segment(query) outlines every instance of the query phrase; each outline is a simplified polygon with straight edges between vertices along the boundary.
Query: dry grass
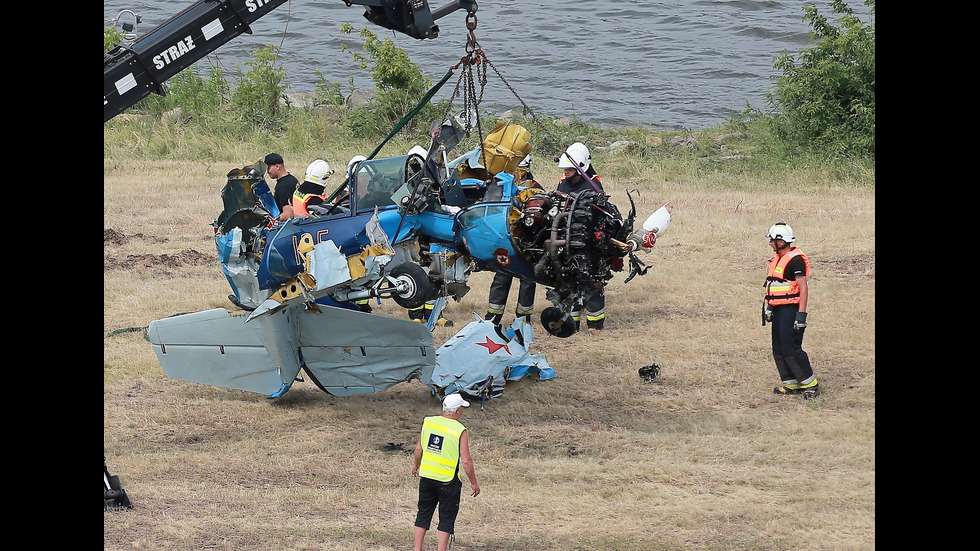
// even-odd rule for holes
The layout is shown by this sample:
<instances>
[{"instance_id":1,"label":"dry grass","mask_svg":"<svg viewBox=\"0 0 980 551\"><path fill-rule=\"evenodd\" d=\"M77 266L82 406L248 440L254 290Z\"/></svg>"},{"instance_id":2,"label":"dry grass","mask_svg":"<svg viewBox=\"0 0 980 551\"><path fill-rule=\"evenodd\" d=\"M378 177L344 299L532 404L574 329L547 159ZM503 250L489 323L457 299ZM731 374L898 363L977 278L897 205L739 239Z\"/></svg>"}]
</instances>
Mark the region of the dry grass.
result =
<instances>
[{"instance_id":1,"label":"dry grass","mask_svg":"<svg viewBox=\"0 0 980 551\"><path fill-rule=\"evenodd\" d=\"M875 215L874 174L868 189L813 182L808 174L791 183L713 181L716 176L672 178L669 169L657 168L628 179L606 179L607 187L622 207L625 189L640 189L639 212L648 213L670 198L676 207L673 225L651 255L641 255L651 271L625 285L621 274L608 286L608 330L598 337L578 335L562 340L537 331L535 350L546 354L558 378L510 385L502 398L469 410L463 420L470 429L482 495L463 500L455 550L866 550L875 548ZM438 410L425 385L413 381L376 394L336 399L303 381L280 400L166 379L141 331L115 333L178 313L228 306L228 289L215 258L210 224L220 209L219 190L232 163L106 160L104 196L104 450L111 473L119 475L136 508L104 514L104 549L409 550L417 489L408 452L385 449L390 442L411 450L421 418ZM792 223L813 263L809 332L805 343L825 393L812 403L772 395L777 378L769 353L768 329L760 325L761 285L769 252L763 233L777 218ZM476 274L472 292L448 311L460 326L484 309L490 274ZM660 380L646 385L636 369L653 361L663 366ZM436 329L437 345L454 333L449 327ZM547 167L537 174L543 183L557 180ZM381 311L404 316L393 304ZM538 311L547 305L539 289Z\"/></svg>"}]
</instances>

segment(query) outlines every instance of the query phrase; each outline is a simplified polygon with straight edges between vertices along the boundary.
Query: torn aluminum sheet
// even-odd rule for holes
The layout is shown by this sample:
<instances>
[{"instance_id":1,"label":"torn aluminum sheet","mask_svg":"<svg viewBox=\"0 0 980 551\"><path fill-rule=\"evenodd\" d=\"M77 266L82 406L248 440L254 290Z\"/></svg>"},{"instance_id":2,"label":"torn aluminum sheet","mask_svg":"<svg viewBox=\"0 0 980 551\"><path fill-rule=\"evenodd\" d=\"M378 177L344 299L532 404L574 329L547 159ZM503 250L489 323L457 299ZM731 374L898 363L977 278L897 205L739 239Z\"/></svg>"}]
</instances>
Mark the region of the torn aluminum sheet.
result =
<instances>
[{"instance_id":1,"label":"torn aluminum sheet","mask_svg":"<svg viewBox=\"0 0 980 551\"><path fill-rule=\"evenodd\" d=\"M544 380L555 378L555 372L543 355L530 353L529 349L533 339L533 328L522 318L517 318L508 329L474 315L475 319L436 350L437 360L431 369L423 369L420 380L440 395L458 392L474 398L495 398L500 396L507 381L519 381L526 376L532 376Z\"/></svg>"}]
</instances>

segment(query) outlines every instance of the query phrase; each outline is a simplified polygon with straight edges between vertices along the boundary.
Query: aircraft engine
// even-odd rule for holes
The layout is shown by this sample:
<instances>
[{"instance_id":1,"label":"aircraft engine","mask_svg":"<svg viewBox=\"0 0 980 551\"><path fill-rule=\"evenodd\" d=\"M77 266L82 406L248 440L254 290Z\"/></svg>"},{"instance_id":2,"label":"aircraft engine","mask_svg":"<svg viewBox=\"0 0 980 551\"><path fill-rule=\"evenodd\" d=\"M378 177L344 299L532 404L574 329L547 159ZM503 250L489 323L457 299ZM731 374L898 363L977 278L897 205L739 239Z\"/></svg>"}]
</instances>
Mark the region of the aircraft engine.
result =
<instances>
[{"instance_id":1,"label":"aircraft engine","mask_svg":"<svg viewBox=\"0 0 980 551\"><path fill-rule=\"evenodd\" d=\"M510 229L518 247L534 268L534 275L537 280L554 289L559 301L567 306L587 293L603 287L613 276L612 272L622 270L624 257L629 252L615 242L624 240L628 224L623 221L616 207L595 191L588 190L574 195L568 195L556 191L532 195L514 206L520 213Z\"/></svg>"}]
</instances>

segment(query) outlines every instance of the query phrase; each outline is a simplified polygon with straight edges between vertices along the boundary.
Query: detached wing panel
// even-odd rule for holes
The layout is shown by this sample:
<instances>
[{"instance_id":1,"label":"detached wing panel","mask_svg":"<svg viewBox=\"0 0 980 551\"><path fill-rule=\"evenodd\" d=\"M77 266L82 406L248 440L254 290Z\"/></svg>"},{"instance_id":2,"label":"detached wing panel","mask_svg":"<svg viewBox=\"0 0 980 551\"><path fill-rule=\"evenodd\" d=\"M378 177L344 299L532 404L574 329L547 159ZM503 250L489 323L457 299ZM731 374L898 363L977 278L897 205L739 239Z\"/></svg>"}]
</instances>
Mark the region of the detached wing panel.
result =
<instances>
[{"instance_id":1,"label":"detached wing panel","mask_svg":"<svg viewBox=\"0 0 980 551\"><path fill-rule=\"evenodd\" d=\"M351 310L329 309L330 315L304 315L299 317L300 354L307 373L321 389L333 395L343 396L384 390L398 383L417 378L423 369L432 369L436 358L432 335L423 324L404 319L397 319Z\"/></svg>"},{"instance_id":2,"label":"detached wing panel","mask_svg":"<svg viewBox=\"0 0 980 551\"><path fill-rule=\"evenodd\" d=\"M418 377L423 369L433 369L436 356L432 336L424 325L405 319L396 319L342 308L322 307L317 311L300 306L255 316L231 316L225 309L216 309L150 322L149 337L167 377L226 388L250 391L273 397L281 396L292 384L302 366L321 390L334 395L343 396L383 390L398 383Z\"/></svg>"},{"instance_id":3,"label":"detached wing panel","mask_svg":"<svg viewBox=\"0 0 980 551\"><path fill-rule=\"evenodd\" d=\"M246 316L232 316L225 310L221 308L152 321L147 331L154 350L167 376L171 378L215 386L249 391L268 395L280 390L284 383L279 370L270 356L259 333L260 324L245 324Z\"/></svg>"}]
</instances>

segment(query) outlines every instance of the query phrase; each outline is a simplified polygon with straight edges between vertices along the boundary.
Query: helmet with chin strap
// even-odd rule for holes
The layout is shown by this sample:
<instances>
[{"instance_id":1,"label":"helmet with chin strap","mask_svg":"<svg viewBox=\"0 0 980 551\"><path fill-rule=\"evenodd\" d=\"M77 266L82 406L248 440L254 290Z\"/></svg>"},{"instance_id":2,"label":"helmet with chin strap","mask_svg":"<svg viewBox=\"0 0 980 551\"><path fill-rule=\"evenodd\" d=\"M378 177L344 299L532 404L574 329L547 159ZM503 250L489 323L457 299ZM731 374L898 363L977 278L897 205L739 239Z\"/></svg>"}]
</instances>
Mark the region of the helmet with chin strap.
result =
<instances>
[{"instance_id":1,"label":"helmet with chin strap","mask_svg":"<svg viewBox=\"0 0 980 551\"><path fill-rule=\"evenodd\" d=\"M558 167L563 169L577 166L584 170L588 170L591 165L591 157L590 152L587 146L580 142L575 142L569 146L560 156L558 162Z\"/></svg>"},{"instance_id":2,"label":"helmet with chin strap","mask_svg":"<svg viewBox=\"0 0 980 551\"><path fill-rule=\"evenodd\" d=\"M308 165L305 175L305 181L324 187L326 186L326 181L333 172L327 162L321 159L317 159Z\"/></svg>"},{"instance_id":3,"label":"helmet with chin strap","mask_svg":"<svg viewBox=\"0 0 980 551\"><path fill-rule=\"evenodd\" d=\"M795 242L796 238L792 227L783 222L777 222L770 227L766 235L770 240L781 240L789 244Z\"/></svg>"}]
</instances>

